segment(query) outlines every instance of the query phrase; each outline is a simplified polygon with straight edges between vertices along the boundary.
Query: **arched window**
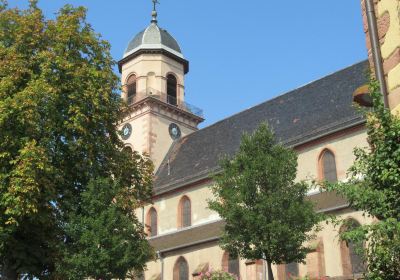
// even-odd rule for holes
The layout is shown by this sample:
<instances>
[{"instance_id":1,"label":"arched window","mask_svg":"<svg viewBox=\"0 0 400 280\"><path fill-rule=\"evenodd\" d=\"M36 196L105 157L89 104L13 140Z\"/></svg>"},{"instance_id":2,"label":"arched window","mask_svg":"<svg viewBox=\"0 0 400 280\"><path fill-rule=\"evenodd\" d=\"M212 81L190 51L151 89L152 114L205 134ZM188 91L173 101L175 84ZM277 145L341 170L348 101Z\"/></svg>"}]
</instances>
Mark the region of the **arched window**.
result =
<instances>
[{"instance_id":1,"label":"arched window","mask_svg":"<svg viewBox=\"0 0 400 280\"><path fill-rule=\"evenodd\" d=\"M149 236L152 237L157 235L157 219L158 219L157 215L157 211L152 207L149 211L147 215L147 223Z\"/></svg>"},{"instance_id":2,"label":"arched window","mask_svg":"<svg viewBox=\"0 0 400 280\"><path fill-rule=\"evenodd\" d=\"M240 277L239 260L239 258L235 257L237 258L232 257L228 252L224 252L224 254L222 260L222 269L225 271L237 276L238 277Z\"/></svg>"},{"instance_id":3,"label":"arched window","mask_svg":"<svg viewBox=\"0 0 400 280\"><path fill-rule=\"evenodd\" d=\"M133 277L133 279L138 280L145 280L144 272L139 272L141 273L136 273Z\"/></svg>"},{"instance_id":4,"label":"arched window","mask_svg":"<svg viewBox=\"0 0 400 280\"><path fill-rule=\"evenodd\" d=\"M178 214L179 215L178 220L178 227L183 228L191 226L191 203L190 199L186 196L183 196L180 201L179 205Z\"/></svg>"},{"instance_id":5,"label":"arched window","mask_svg":"<svg viewBox=\"0 0 400 280\"><path fill-rule=\"evenodd\" d=\"M128 78L127 83L127 100L128 104L130 104L134 103L136 94L136 87L137 89L136 82L136 76L134 75L132 75Z\"/></svg>"},{"instance_id":6,"label":"arched window","mask_svg":"<svg viewBox=\"0 0 400 280\"><path fill-rule=\"evenodd\" d=\"M189 280L189 270L187 262L184 257L179 257L174 266L173 273L173 280Z\"/></svg>"},{"instance_id":7,"label":"arched window","mask_svg":"<svg viewBox=\"0 0 400 280\"><path fill-rule=\"evenodd\" d=\"M321 153L320 160L320 165L322 173L322 179L331 182L336 182L337 180L337 176L336 163L334 154L330 150L326 149Z\"/></svg>"},{"instance_id":8,"label":"arched window","mask_svg":"<svg viewBox=\"0 0 400 280\"><path fill-rule=\"evenodd\" d=\"M285 265L286 275L286 279L293 279L293 277L298 277L299 275L299 270L298 263L293 262Z\"/></svg>"},{"instance_id":9,"label":"arched window","mask_svg":"<svg viewBox=\"0 0 400 280\"><path fill-rule=\"evenodd\" d=\"M357 248L363 247L363 244L359 244L352 242L341 241L340 245L342 261L343 273L345 275L357 274L361 274L365 272L365 265L363 261L363 257L357 252ZM343 232L353 229L360 226L358 222L352 219L345 224L347 225L343 225L340 231Z\"/></svg>"},{"instance_id":10,"label":"arched window","mask_svg":"<svg viewBox=\"0 0 400 280\"><path fill-rule=\"evenodd\" d=\"M170 73L167 77L167 103L177 106L177 80L175 76L171 74Z\"/></svg>"},{"instance_id":11,"label":"arched window","mask_svg":"<svg viewBox=\"0 0 400 280\"><path fill-rule=\"evenodd\" d=\"M133 151L131 147L130 146L126 146L123 148L123 152L127 154L132 155Z\"/></svg>"}]
</instances>

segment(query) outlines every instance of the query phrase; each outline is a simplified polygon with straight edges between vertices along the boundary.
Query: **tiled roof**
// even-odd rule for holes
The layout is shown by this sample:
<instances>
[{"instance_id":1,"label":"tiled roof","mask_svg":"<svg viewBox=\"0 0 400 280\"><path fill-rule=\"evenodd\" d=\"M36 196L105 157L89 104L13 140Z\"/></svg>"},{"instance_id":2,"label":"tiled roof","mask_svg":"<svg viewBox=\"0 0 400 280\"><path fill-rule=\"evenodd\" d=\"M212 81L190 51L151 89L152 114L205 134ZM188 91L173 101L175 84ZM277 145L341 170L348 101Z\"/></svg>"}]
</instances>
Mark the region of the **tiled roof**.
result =
<instances>
[{"instance_id":1,"label":"tiled roof","mask_svg":"<svg viewBox=\"0 0 400 280\"><path fill-rule=\"evenodd\" d=\"M163 252L167 251L171 251L204 243L209 242L214 242L219 239L223 231L225 223L221 220L214 222L193 227L174 232L170 234L163 235L152 238L148 240L155 250Z\"/></svg>"},{"instance_id":2,"label":"tiled roof","mask_svg":"<svg viewBox=\"0 0 400 280\"><path fill-rule=\"evenodd\" d=\"M162 193L209 175L209 173L218 169L218 163L221 156L234 154L238 149L243 132L253 132L262 121L267 121L274 131L278 140L290 146L295 146L339 130L365 122L362 116L352 105L352 93L359 87L367 82L368 61L363 61L311 83L265 102L184 137L173 145L157 172L154 187L155 194Z\"/></svg>"},{"instance_id":3,"label":"tiled roof","mask_svg":"<svg viewBox=\"0 0 400 280\"><path fill-rule=\"evenodd\" d=\"M167 47L167 50L172 50L176 52L176 54L181 54L181 49L178 43L173 36L169 34L166 30L161 28L155 23L151 23L146 29L138 33L129 43L124 53L125 57L133 51L142 48L162 48Z\"/></svg>"}]
</instances>

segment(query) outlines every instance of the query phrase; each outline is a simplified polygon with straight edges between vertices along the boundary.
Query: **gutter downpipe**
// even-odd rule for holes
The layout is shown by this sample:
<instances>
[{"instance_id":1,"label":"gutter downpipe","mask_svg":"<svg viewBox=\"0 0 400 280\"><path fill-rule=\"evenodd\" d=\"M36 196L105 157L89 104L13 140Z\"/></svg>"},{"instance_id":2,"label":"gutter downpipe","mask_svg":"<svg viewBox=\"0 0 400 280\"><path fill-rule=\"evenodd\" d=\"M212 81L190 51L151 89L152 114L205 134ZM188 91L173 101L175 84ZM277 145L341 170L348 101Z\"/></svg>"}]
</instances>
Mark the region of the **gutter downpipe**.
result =
<instances>
[{"instance_id":1,"label":"gutter downpipe","mask_svg":"<svg viewBox=\"0 0 400 280\"><path fill-rule=\"evenodd\" d=\"M265 255L263 252L263 259L262 257L263 265L263 279L266 280L272 280L268 278L270 277L269 276L267 270L268 270L267 267L267 261L265 259Z\"/></svg>"},{"instance_id":2,"label":"gutter downpipe","mask_svg":"<svg viewBox=\"0 0 400 280\"><path fill-rule=\"evenodd\" d=\"M267 276L267 271L266 262L263 258L262 262L263 260L263 279L267 280L268 279Z\"/></svg>"},{"instance_id":3,"label":"gutter downpipe","mask_svg":"<svg viewBox=\"0 0 400 280\"><path fill-rule=\"evenodd\" d=\"M161 252L159 251L157 251L157 256L159 260L160 258L161 266L161 272L160 276L161 276L160 280L163 280L164 279L163 275L164 277L164 260Z\"/></svg>"},{"instance_id":4,"label":"gutter downpipe","mask_svg":"<svg viewBox=\"0 0 400 280\"><path fill-rule=\"evenodd\" d=\"M385 108L389 108L388 99L387 88L383 69L381 52L380 48L376 18L374 7L374 0L365 0L366 8L366 14L368 22L368 26L370 38L375 69L377 79L380 83L380 87L383 98Z\"/></svg>"}]
</instances>

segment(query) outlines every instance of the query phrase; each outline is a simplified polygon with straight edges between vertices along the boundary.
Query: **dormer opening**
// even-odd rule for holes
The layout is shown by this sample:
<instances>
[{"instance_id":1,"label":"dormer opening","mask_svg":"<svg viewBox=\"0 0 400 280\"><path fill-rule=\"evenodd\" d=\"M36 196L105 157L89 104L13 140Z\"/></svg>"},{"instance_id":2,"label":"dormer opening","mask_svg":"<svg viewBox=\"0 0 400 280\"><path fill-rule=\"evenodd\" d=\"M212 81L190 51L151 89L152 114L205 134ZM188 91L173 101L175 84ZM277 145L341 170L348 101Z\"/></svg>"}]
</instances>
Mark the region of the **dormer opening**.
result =
<instances>
[{"instance_id":1,"label":"dormer opening","mask_svg":"<svg viewBox=\"0 0 400 280\"><path fill-rule=\"evenodd\" d=\"M177 80L175 76L171 74L168 74L167 79L167 103L172 105L177 106L178 105L177 98Z\"/></svg>"}]
</instances>

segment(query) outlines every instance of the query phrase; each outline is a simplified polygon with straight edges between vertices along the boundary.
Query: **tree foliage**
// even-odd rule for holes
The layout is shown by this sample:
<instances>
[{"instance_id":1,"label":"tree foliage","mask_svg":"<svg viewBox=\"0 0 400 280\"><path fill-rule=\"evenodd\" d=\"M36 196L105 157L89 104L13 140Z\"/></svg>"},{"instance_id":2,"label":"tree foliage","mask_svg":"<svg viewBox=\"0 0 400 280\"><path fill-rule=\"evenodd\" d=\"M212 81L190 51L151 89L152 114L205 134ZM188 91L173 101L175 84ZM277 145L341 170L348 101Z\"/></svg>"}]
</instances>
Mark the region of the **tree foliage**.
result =
<instances>
[{"instance_id":1,"label":"tree foliage","mask_svg":"<svg viewBox=\"0 0 400 280\"><path fill-rule=\"evenodd\" d=\"M90 232L94 229L83 227L79 233L71 231L71 226L91 213L92 209L85 208L85 204L91 205L110 196L109 187L119 196L118 207L114 214L123 220L130 219L133 224L129 231L136 232L137 240L137 254L144 253L138 260L144 261L146 254L141 251L144 247L142 230L133 216L128 214L151 194L152 165L149 159L124 153L117 128L125 109L118 94L119 88L118 78L113 71L114 63L110 54L110 45L99 36L86 21L86 10L68 5L61 9L54 20L46 20L36 2L32 0L27 10L9 9L5 1L0 1L0 261L2 279L16 279L17 275L30 275L42 279L55 277L63 267L58 265L66 254L70 257L74 252L74 244L81 242L86 230ZM88 193L95 193L94 187L99 194L88 201ZM103 183L88 185L98 179L105 180L110 184ZM110 230L113 220L105 227ZM119 262L117 256L113 262Z\"/></svg>"},{"instance_id":2,"label":"tree foliage","mask_svg":"<svg viewBox=\"0 0 400 280\"><path fill-rule=\"evenodd\" d=\"M367 130L369 149L360 148L355 150L356 159L349 172L349 181L326 186L330 190L334 190L345 196L349 201L352 208L363 211L367 214L377 218L376 222L370 225L363 225L341 234L342 239L360 244L367 244L364 254L368 270L366 274L367 279L381 280L389 280L400 279L400 120L399 116L392 115L389 109L384 108L378 83L372 79L370 86L370 90L373 100L373 110L366 113L367 121Z\"/></svg>"},{"instance_id":3,"label":"tree foliage","mask_svg":"<svg viewBox=\"0 0 400 280\"><path fill-rule=\"evenodd\" d=\"M67 279L83 279L88 276L94 279L101 279L105 280L118 279L125 279L129 270L143 271L145 263L154 256L145 236L142 226L137 219L131 208L124 205L124 194L120 192L121 188L116 181L99 179L90 182L87 189L82 194L82 211L73 214L69 222L66 227L67 236L71 239L67 248L65 257L61 264Z\"/></svg>"},{"instance_id":4,"label":"tree foliage","mask_svg":"<svg viewBox=\"0 0 400 280\"><path fill-rule=\"evenodd\" d=\"M229 273L224 271L219 271L210 269L206 272L201 272L199 276L199 280L237 280L238 278L238 277Z\"/></svg>"},{"instance_id":5,"label":"tree foliage","mask_svg":"<svg viewBox=\"0 0 400 280\"><path fill-rule=\"evenodd\" d=\"M226 222L225 230L222 240L222 246L232 254L248 259L263 259L267 261L270 274L272 277L271 264L277 264L295 262L302 262L309 251L305 244L314 237L310 232L315 229L317 224L321 219L320 215L315 213L311 202L305 200L309 186L303 182L295 182L297 167L297 156L295 152L276 142L273 134L266 124L262 124L253 134L243 134L239 150L233 158L226 158L221 161L222 172L215 176L215 185L212 189L215 196L214 200L209 203L211 209L215 210Z\"/></svg>"}]
</instances>

